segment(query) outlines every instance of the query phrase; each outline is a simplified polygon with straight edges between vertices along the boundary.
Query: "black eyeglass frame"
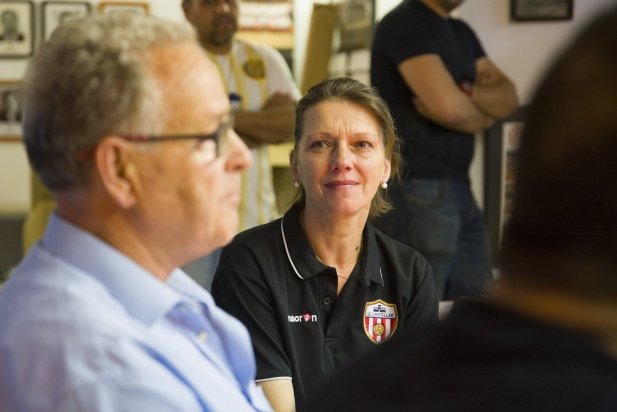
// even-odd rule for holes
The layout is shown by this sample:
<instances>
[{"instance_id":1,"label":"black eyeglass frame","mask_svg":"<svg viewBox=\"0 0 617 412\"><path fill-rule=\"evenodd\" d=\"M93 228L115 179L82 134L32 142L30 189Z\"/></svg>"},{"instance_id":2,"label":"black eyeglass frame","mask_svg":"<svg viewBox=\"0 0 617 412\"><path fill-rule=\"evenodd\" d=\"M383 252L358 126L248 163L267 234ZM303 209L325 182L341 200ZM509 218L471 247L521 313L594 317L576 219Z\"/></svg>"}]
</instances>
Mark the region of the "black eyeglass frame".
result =
<instances>
[{"instance_id":1,"label":"black eyeglass frame","mask_svg":"<svg viewBox=\"0 0 617 412\"><path fill-rule=\"evenodd\" d=\"M117 134L115 135L129 142L141 144L146 143L154 143L185 140L199 140L200 144L211 139L215 144L215 151L216 159L222 155L221 144L221 135L227 137L228 133L233 129L233 119L224 122L219 126L215 132L208 134L189 134L167 135L139 135ZM92 155L98 144L92 147L80 150L77 154L76 158L80 161L84 161Z\"/></svg>"},{"instance_id":2,"label":"black eyeglass frame","mask_svg":"<svg viewBox=\"0 0 617 412\"><path fill-rule=\"evenodd\" d=\"M197 140L201 143L210 140L214 141L216 150L216 156L218 157L221 155L219 146L219 140L222 133L224 132L225 128L221 127L216 132L209 134L197 134L175 135L129 135L119 134L118 136L127 141L134 143L154 143L185 140Z\"/></svg>"},{"instance_id":3,"label":"black eyeglass frame","mask_svg":"<svg viewBox=\"0 0 617 412\"><path fill-rule=\"evenodd\" d=\"M233 119L230 119L220 124L215 132L208 134L189 134L167 135L136 135L118 134L118 136L130 142L137 143L153 143L170 141L191 140L199 140L200 144L211 139L215 144L215 150L217 159L222 155L221 144L221 136L227 137L228 133L233 129Z\"/></svg>"}]
</instances>

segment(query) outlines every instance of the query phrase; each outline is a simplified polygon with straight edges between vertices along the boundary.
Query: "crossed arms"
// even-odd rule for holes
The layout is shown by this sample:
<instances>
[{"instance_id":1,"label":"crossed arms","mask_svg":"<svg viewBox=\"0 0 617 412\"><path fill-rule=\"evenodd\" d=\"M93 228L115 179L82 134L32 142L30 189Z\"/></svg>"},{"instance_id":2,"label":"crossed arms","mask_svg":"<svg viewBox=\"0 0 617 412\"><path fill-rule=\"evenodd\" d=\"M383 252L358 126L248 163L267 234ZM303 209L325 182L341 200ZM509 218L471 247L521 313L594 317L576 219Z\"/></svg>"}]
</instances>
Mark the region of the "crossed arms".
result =
<instances>
[{"instance_id":1,"label":"crossed arms","mask_svg":"<svg viewBox=\"0 0 617 412\"><path fill-rule=\"evenodd\" d=\"M398 65L399 71L410 89L415 95L414 103L420 115L447 128L467 133L474 133L487 129L498 119L506 117L518 107L518 100L514 84L491 60L486 57L479 58L476 62L477 77L474 83L469 90L465 90L455 82L438 55L432 54L426 54L407 59Z\"/></svg>"},{"instance_id":2,"label":"crossed arms","mask_svg":"<svg viewBox=\"0 0 617 412\"><path fill-rule=\"evenodd\" d=\"M290 139L293 135L295 120L295 101L291 95L286 93L274 92L264 104L260 110L256 111L251 111L239 110L234 113L234 128L236 132L250 148L263 144L275 144L283 142Z\"/></svg>"}]
</instances>

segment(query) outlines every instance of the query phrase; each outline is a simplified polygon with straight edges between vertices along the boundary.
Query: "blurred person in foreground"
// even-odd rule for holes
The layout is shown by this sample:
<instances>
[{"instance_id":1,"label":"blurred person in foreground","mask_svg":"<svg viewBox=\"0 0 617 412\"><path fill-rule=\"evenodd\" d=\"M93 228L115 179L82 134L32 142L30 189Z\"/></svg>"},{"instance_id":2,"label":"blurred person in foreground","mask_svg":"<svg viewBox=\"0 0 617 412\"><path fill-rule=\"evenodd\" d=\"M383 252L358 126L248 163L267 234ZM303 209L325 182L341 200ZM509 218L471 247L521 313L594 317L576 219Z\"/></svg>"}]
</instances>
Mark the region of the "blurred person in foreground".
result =
<instances>
[{"instance_id":1,"label":"blurred person in foreground","mask_svg":"<svg viewBox=\"0 0 617 412\"><path fill-rule=\"evenodd\" d=\"M199 47L190 28L125 12L68 21L57 29L30 62L26 84L24 136L30 164L53 194L58 208L50 218L44 236L15 269L0 296L0 411L212 411L270 410L269 405L254 381L255 363L247 330L237 321L215 306L210 295L176 267L229 241L237 229L241 171L250 165L250 153L231 128L230 105L217 72Z\"/></svg>"},{"instance_id":2,"label":"blurred person in foreground","mask_svg":"<svg viewBox=\"0 0 617 412\"><path fill-rule=\"evenodd\" d=\"M213 284L213 296L219 305L244 323L251 335L257 358L257 380L276 411L290 411L307 399L322 380L360 354L407 331L416 331L420 326L437 321L437 296L429 265L417 251L390 238L374 228L368 220L389 210L386 194L387 182L397 176L399 167L399 144L387 106L373 89L349 77L326 80L312 87L299 102L296 111L295 146L290 156L292 174L297 190L296 202L281 219L240 233L223 251Z\"/></svg>"},{"instance_id":3,"label":"blurred person in foreground","mask_svg":"<svg viewBox=\"0 0 617 412\"><path fill-rule=\"evenodd\" d=\"M487 300L464 299L456 301L450 315L430 336L408 334L359 361L327 383L306 407L307 411L373 410L396 411L573 411L617 411L617 187L614 182L617 171L617 59L617 9L613 8L592 22L558 58L545 76L532 100L522 138L513 212L504 236L501 254L502 277L490 288Z\"/></svg>"}]
</instances>

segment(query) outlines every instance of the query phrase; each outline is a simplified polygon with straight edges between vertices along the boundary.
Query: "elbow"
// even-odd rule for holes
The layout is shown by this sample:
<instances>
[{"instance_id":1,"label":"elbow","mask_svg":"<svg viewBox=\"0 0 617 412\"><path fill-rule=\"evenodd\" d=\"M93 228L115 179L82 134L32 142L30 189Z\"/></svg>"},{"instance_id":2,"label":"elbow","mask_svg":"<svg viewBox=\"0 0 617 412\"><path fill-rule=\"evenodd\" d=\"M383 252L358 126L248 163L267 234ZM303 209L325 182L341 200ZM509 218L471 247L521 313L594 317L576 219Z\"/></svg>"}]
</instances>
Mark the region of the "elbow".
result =
<instances>
[{"instance_id":1,"label":"elbow","mask_svg":"<svg viewBox=\"0 0 617 412\"><path fill-rule=\"evenodd\" d=\"M516 91L512 85L511 90L507 98L503 100L500 105L495 105L495 118L501 119L505 118L513 113L518 109L519 105L519 100Z\"/></svg>"},{"instance_id":2,"label":"elbow","mask_svg":"<svg viewBox=\"0 0 617 412\"><path fill-rule=\"evenodd\" d=\"M513 93L512 98L510 102L509 112L508 115L512 113L518 109L520 103L517 94L515 90L513 90Z\"/></svg>"},{"instance_id":3,"label":"elbow","mask_svg":"<svg viewBox=\"0 0 617 412\"><path fill-rule=\"evenodd\" d=\"M519 107L519 100L514 85L512 85L510 91L509 96L504 103L499 114L498 112L496 118L504 118L515 112Z\"/></svg>"}]
</instances>

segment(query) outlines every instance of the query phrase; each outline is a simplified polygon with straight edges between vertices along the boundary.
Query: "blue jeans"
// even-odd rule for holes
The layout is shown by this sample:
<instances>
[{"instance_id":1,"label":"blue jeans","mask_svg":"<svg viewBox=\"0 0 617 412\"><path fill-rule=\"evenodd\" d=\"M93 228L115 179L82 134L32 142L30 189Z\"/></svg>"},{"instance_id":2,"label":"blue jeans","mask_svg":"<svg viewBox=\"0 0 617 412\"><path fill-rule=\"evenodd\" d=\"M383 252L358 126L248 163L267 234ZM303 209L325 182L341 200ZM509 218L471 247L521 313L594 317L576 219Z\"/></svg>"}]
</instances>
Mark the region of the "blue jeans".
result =
<instances>
[{"instance_id":1,"label":"blue jeans","mask_svg":"<svg viewBox=\"0 0 617 412\"><path fill-rule=\"evenodd\" d=\"M482 214L475 201L468 183L448 180L418 179L408 179L390 190L390 197L395 209L378 220L376 224L380 229L392 237L414 248L426 257L432 267L437 289L442 300L450 300L460 296L483 294L491 275L491 266L488 239Z\"/></svg>"}]
</instances>

